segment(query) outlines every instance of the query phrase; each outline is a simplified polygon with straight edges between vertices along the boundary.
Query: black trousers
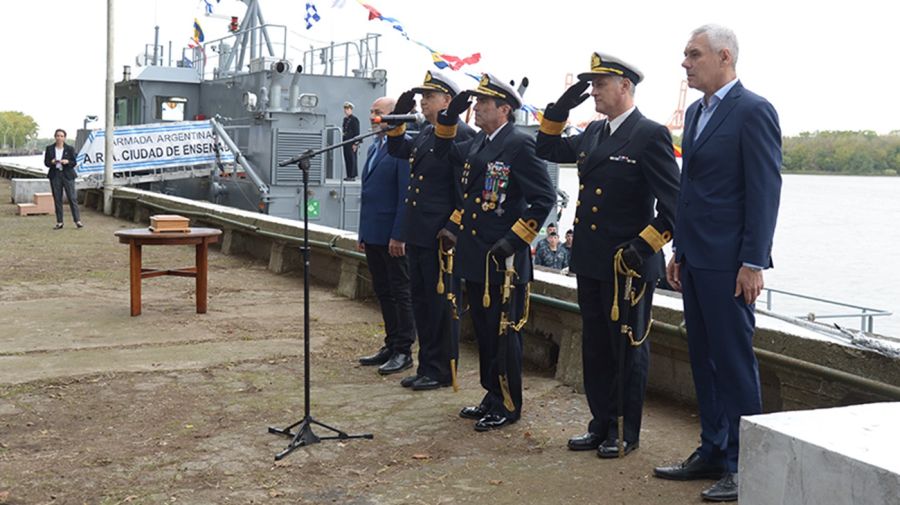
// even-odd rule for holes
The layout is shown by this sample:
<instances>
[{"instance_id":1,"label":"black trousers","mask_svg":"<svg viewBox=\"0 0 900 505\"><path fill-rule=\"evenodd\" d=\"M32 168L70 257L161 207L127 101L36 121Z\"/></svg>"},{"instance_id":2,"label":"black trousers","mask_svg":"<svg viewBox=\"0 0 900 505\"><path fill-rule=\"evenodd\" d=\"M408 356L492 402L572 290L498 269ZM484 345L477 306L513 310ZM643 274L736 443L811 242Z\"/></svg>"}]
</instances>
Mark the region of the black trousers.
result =
<instances>
[{"instance_id":1,"label":"black trousers","mask_svg":"<svg viewBox=\"0 0 900 505\"><path fill-rule=\"evenodd\" d=\"M357 153L353 149L353 144L349 144L342 147L345 164L345 177L351 178L355 178L358 176L357 161L358 163Z\"/></svg>"},{"instance_id":2,"label":"black trousers","mask_svg":"<svg viewBox=\"0 0 900 505\"><path fill-rule=\"evenodd\" d=\"M74 223L80 221L80 214L77 202L77 195L75 187L75 181L66 178L61 174L49 179L54 200L56 223L63 223L63 191L68 199Z\"/></svg>"},{"instance_id":3,"label":"black trousers","mask_svg":"<svg viewBox=\"0 0 900 505\"><path fill-rule=\"evenodd\" d=\"M412 345L415 339L415 328L411 305L410 284L407 257L391 257L386 245L365 244L365 251L368 267L372 277L373 288L379 301L385 326L386 335L384 343L389 348L396 353L410 354Z\"/></svg>"},{"instance_id":4,"label":"black trousers","mask_svg":"<svg viewBox=\"0 0 900 505\"><path fill-rule=\"evenodd\" d=\"M446 294L452 283L445 279L445 290L443 294L438 294L436 288L440 272L437 249L417 246L407 244L406 250L409 264L412 299L412 304L419 343L418 364L417 374L442 382L449 382L451 378L450 368L451 348L451 313Z\"/></svg>"},{"instance_id":5,"label":"black trousers","mask_svg":"<svg viewBox=\"0 0 900 505\"><path fill-rule=\"evenodd\" d=\"M511 329L507 335L499 336L499 329L501 306L501 284L489 284L491 303L489 307L483 307L482 300L485 285L466 280L466 287L470 304L470 311L479 350L479 364L481 385L487 392L481 403L486 407L489 413L505 416L515 421L521 416L522 400L522 339L520 333ZM502 394L500 386L498 365L501 359L505 361L510 394L515 408L512 412L504 407ZM514 303L510 308L510 319L516 323L523 313L525 300L525 285L517 285L514 290ZM500 355L500 339L507 339L505 356Z\"/></svg>"},{"instance_id":6,"label":"black trousers","mask_svg":"<svg viewBox=\"0 0 900 505\"><path fill-rule=\"evenodd\" d=\"M590 432L613 440L617 439L617 415L618 381L624 379L624 439L630 443L639 442L642 411L648 374L649 358L649 340L638 347L631 346L620 332L620 321L614 322L610 320L614 289L613 283L589 278L579 275L577 279L578 287L578 301L583 322L582 350L584 387L588 403L593 417L588 426ZM636 306L630 308L628 323L632 327L635 340L640 340L644 335L650 320L654 283L649 283L644 295ZM618 351L621 345L626 345L625 372L623 378L618 375ZM636 281L635 289L639 292L641 281ZM620 282L620 299L625 286ZM619 300L620 315L625 308Z\"/></svg>"}]
</instances>

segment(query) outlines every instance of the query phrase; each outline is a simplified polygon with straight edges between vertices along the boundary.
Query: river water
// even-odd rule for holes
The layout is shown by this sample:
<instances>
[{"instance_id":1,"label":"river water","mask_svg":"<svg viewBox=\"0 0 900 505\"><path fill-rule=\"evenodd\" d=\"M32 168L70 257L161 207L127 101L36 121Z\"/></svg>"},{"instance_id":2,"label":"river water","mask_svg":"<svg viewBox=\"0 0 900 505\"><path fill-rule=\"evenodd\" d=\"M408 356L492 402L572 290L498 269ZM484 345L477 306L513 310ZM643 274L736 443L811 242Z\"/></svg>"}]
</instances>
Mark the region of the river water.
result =
<instances>
[{"instance_id":1,"label":"river water","mask_svg":"<svg viewBox=\"0 0 900 505\"><path fill-rule=\"evenodd\" d=\"M765 272L766 287L893 312L891 316L874 318L875 333L900 337L900 224L893 220L900 217L900 177L867 177L800 175L784 175L781 202L773 249L774 269ZM791 315L838 314L858 311L798 300L774 294L772 310ZM571 204L564 212L559 226L561 233L572 227L578 183L575 168L561 168L560 185L570 196ZM860 329L859 319L827 319L847 328Z\"/></svg>"}]
</instances>

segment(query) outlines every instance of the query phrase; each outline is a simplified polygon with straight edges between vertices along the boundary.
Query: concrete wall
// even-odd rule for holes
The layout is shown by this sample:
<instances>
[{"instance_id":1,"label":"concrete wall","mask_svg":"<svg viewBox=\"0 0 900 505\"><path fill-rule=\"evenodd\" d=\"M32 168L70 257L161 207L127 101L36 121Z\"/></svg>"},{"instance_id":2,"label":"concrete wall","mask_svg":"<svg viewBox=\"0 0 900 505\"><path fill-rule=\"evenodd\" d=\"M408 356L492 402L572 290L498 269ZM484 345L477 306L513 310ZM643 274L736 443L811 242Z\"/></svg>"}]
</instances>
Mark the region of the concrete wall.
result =
<instances>
[{"instance_id":1,"label":"concrete wall","mask_svg":"<svg viewBox=\"0 0 900 505\"><path fill-rule=\"evenodd\" d=\"M765 412L816 407L829 407L900 398L900 368L895 360L872 351L857 349L841 343L813 337L785 323L768 328L759 323L755 342L759 355ZM302 235L302 222L129 188L116 188L115 193L115 216L138 223L147 223L152 213L178 213L190 217L193 224L222 228L225 233L219 246L224 253L248 255L266 263L271 271L281 273L302 271L303 264L299 246ZM538 280L532 284L532 294L569 303L563 308L532 300L530 317L524 332L526 366L553 372L558 380L579 390L582 386L581 361L581 321L577 309L573 280L567 281L570 285ZM680 300L658 293L654 300L654 327L649 340L651 346L650 389L683 402L694 403L695 397L684 332L677 329L683 322ZM312 243L310 275L314 282L334 287L338 294L352 298L374 298L364 256L356 251L356 233L310 224L309 236ZM102 206L99 190L88 190L85 197L86 207ZM463 338L472 338L471 325L464 320Z\"/></svg>"}]
</instances>

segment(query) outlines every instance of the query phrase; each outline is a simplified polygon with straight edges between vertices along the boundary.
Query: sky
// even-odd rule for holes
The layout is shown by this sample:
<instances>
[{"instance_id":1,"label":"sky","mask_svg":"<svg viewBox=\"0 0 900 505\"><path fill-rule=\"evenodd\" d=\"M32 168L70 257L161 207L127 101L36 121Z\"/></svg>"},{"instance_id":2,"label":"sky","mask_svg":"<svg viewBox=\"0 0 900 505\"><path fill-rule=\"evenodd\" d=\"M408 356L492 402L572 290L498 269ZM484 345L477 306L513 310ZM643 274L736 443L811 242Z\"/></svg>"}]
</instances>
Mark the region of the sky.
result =
<instances>
[{"instance_id":1,"label":"sky","mask_svg":"<svg viewBox=\"0 0 900 505\"><path fill-rule=\"evenodd\" d=\"M386 16L398 19L411 38L445 53L463 57L479 51L483 57L477 65L462 68L474 73L489 72L506 80L531 80L524 101L539 108L556 99L565 89L566 75L587 71L594 50L614 55L642 69L646 79L637 87L636 104L646 116L666 124L677 107L684 72L680 65L690 32L703 23L718 23L734 29L739 41L738 75L747 88L767 98L778 110L784 135L820 130L873 130L881 134L900 129L900 65L896 64L900 41L895 3L882 0L857 0L852 2L760 0L749 2L698 1L670 2L635 0L626 2L426 0L372 0L367 2ZM106 57L106 0L0 0L6 17L0 40L4 70L0 85L0 110L16 110L32 116L39 125L39 137L50 137L58 126L74 133L86 115L98 115L103 122ZM366 33L381 33L379 66L387 70L387 91L392 97L421 82L426 70L433 69L429 52L404 38L386 22L367 20L368 12L355 0L313 0L322 19L309 30L305 30L305 0L260 0L266 22L289 26L288 45L301 51L310 47L358 39ZM170 39L178 55L192 34L193 19L197 17L209 40L225 35L228 15L243 17L245 5L238 0L211 0L215 17L204 17L203 0L114 0L115 80L121 80L123 65L131 65L136 76L135 58L153 39L154 25L160 25L160 42L167 50ZM569 116L577 122L593 117L590 99ZM451 74L463 88L475 86L475 81L459 71ZM696 90L688 90L688 104L701 96ZM302 57L295 51L291 56L298 63Z\"/></svg>"}]
</instances>

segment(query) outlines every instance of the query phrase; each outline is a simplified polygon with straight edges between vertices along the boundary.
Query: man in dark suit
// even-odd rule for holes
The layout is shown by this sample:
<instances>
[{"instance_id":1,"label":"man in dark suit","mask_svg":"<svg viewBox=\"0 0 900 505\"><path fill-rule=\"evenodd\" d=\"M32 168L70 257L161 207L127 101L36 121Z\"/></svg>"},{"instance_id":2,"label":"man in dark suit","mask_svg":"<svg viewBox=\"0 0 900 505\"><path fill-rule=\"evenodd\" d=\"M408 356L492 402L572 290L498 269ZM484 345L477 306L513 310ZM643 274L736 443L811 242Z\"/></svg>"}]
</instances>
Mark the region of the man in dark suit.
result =
<instances>
[{"instance_id":1,"label":"man in dark suit","mask_svg":"<svg viewBox=\"0 0 900 505\"><path fill-rule=\"evenodd\" d=\"M704 96L688 108L685 123L681 190L676 211L674 254L667 267L667 281L682 293L691 364L701 420L701 446L682 464L654 469L657 477L679 480L717 478L716 484L702 492L703 499L714 501L737 501L738 493L739 417L762 412L758 368L751 341L755 326L754 303L763 286L763 269L772 267L771 251L780 196L782 153L778 114L768 101L744 88L736 75L738 43L731 29L709 24L694 31L685 49L682 66L686 69L688 85L703 92Z\"/></svg>"},{"instance_id":2,"label":"man in dark suit","mask_svg":"<svg viewBox=\"0 0 900 505\"><path fill-rule=\"evenodd\" d=\"M342 139L346 141L360 135L360 123L357 117L353 115L353 110L354 106L350 101L346 101L343 106L345 117L343 118L342 131ZM359 143L354 143L343 146L343 153L345 165L345 181L355 181L358 172L357 165L358 156L357 154Z\"/></svg>"},{"instance_id":3,"label":"man in dark suit","mask_svg":"<svg viewBox=\"0 0 900 505\"><path fill-rule=\"evenodd\" d=\"M74 147L65 143L67 133L61 129L57 129L54 134L55 143L47 146L45 150L44 164L48 169L48 175L54 200L56 220L55 229L63 229L63 192L69 202L73 219L77 228L82 228L83 224L80 219L80 214L77 202L77 195L74 182L76 175L76 163Z\"/></svg>"},{"instance_id":4,"label":"man in dark suit","mask_svg":"<svg viewBox=\"0 0 900 505\"><path fill-rule=\"evenodd\" d=\"M577 274L578 298L583 323L582 350L584 387L592 415L587 433L568 440L570 450L596 450L600 458L618 457L617 384L623 380L623 446L625 455L638 448L643 404L649 361L649 342L642 342L649 330L653 291L660 271L658 257L662 246L671 239L678 188L678 169L669 132L665 127L644 117L634 105L634 92L643 75L636 67L617 58L600 53L593 53L590 71L579 75L579 81L546 109L537 138L537 154L550 161L577 164L580 181L570 271ZM591 122L583 133L565 138L561 136L570 110L586 99L588 86L592 86L595 110L608 118ZM625 267L641 276L632 280L635 293L644 293L633 306L624 307L624 272L614 266L614 259L620 250ZM620 377L617 358L624 345L625 367ZM628 314L627 321L620 319L614 307ZM629 333L623 335L620 328L627 324Z\"/></svg>"},{"instance_id":5,"label":"man in dark suit","mask_svg":"<svg viewBox=\"0 0 900 505\"><path fill-rule=\"evenodd\" d=\"M476 420L475 430L484 431L502 427L520 419L522 404L522 342L519 330L528 316L523 316L527 285L532 279L530 245L555 203L555 191L544 162L535 155L534 138L514 126L515 113L522 105L521 96L511 85L489 74L483 74L477 89L459 93L439 116L434 149L438 156L449 156L452 162L462 164L463 168L460 178L462 197L441 234L447 244L456 243L456 266L471 299L470 312L479 348L480 379L486 393L479 405L462 409L459 416ZM471 96L476 96L475 123L482 130L470 140L455 142L459 114L468 109ZM514 268L510 300L504 301L501 291L506 272ZM501 311L509 324L500 336Z\"/></svg>"},{"instance_id":6,"label":"man in dark suit","mask_svg":"<svg viewBox=\"0 0 900 505\"><path fill-rule=\"evenodd\" d=\"M406 229L406 205L404 201L409 183L409 165L407 161L389 155L384 133L375 136L375 141L369 150L362 177L362 186L359 231L359 250L365 252L374 290L379 301L385 325L386 336L383 347L373 355L361 358L359 362L364 365L380 365L378 371L383 375L399 372L412 366L411 347L415 339L415 331L410 294L410 282L407 259L405 253ZM392 98L382 97L374 101L371 108L371 119L388 114L393 110L396 101Z\"/></svg>"},{"instance_id":7,"label":"man in dark suit","mask_svg":"<svg viewBox=\"0 0 900 505\"><path fill-rule=\"evenodd\" d=\"M429 124L425 125L415 139L405 137L406 123L387 131L390 156L410 160L411 175L406 198L407 231L406 252L409 263L413 308L419 342L418 365L416 373L402 380L401 385L417 390L427 390L451 385L451 357L455 356L451 334L451 308L445 294L436 289L441 271L438 255L439 244L437 234L446 224L456 204L458 186L454 174L462 171L461 165L454 165L448 159L435 156L432 149L435 141L434 129L439 111L446 109L452 97L459 93L459 88L451 79L437 71L427 71L422 84L402 94L395 107L394 114L408 114L415 109L414 94L421 94L420 107ZM459 120L457 138L463 141L473 136L475 131Z\"/></svg>"}]
</instances>

